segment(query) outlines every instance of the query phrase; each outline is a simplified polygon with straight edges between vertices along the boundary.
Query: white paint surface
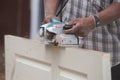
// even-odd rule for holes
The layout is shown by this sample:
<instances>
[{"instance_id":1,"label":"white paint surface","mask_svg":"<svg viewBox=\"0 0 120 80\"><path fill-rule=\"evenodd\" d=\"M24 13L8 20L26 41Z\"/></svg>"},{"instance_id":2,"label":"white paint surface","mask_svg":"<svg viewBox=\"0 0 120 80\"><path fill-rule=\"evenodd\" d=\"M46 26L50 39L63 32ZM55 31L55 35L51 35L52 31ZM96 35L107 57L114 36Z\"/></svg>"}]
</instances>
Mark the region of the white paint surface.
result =
<instances>
[{"instance_id":1,"label":"white paint surface","mask_svg":"<svg viewBox=\"0 0 120 80\"><path fill-rule=\"evenodd\" d=\"M8 35L6 36L5 37L5 56L6 62L6 80L111 80L110 61L110 55L109 54L95 51L87 50L76 48L69 48L53 46L47 46L40 44L40 42L13 36Z\"/></svg>"}]
</instances>

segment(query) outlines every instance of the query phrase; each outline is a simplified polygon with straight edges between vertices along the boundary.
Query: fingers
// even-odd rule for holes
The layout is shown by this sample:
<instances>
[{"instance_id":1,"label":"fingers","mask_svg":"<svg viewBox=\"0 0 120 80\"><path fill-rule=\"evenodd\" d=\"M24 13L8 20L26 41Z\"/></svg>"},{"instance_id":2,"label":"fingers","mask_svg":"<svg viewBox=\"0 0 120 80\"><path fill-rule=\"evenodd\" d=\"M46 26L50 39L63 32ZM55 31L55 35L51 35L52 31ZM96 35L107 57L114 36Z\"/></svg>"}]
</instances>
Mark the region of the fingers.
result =
<instances>
[{"instance_id":1,"label":"fingers","mask_svg":"<svg viewBox=\"0 0 120 80\"><path fill-rule=\"evenodd\" d=\"M70 29L63 31L67 34L74 34L74 30L72 28Z\"/></svg>"},{"instance_id":2,"label":"fingers","mask_svg":"<svg viewBox=\"0 0 120 80\"><path fill-rule=\"evenodd\" d=\"M75 25L78 21L80 19L77 18L73 20L72 20L67 23L67 25Z\"/></svg>"},{"instance_id":3,"label":"fingers","mask_svg":"<svg viewBox=\"0 0 120 80\"><path fill-rule=\"evenodd\" d=\"M80 26L82 25L76 25L78 24L74 25L72 28L65 30L64 29L64 33L69 34L73 34L77 36L85 37L89 34L88 33L87 29L84 29Z\"/></svg>"},{"instance_id":4,"label":"fingers","mask_svg":"<svg viewBox=\"0 0 120 80\"><path fill-rule=\"evenodd\" d=\"M50 19L44 19L42 23L42 24L46 24L46 23L50 22Z\"/></svg>"},{"instance_id":5,"label":"fingers","mask_svg":"<svg viewBox=\"0 0 120 80\"><path fill-rule=\"evenodd\" d=\"M88 34L89 33L85 31L87 30L78 30L78 31L74 29L71 29L63 31L67 34L73 34L77 36L86 37Z\"/></svg>"},{"instance_id":6,"label":"fingers","mask_svg":"<svg viewBox=\"0 0 120 80\"><path fill-rule=\"evenodd\" d=\"M44 20L43 19L42 24L45 24L50 22L51 18L56 18L54 19L60 20L60 18L55 16L46 16Z\"/></svg>"},{"instance_id":7,"label":"fingers","mask_svg":"<svg viewBox=\"0 0 120 80\"><path fill-rule=\"evenodd\" d=\"M73 20L68 22L67 21L66 25L74 25L75 23L75 21Z\"/></svg>"},{"instance_id":8,"label":"fingers","mask_svg":"<svg viewBox=\"0 0 120 80\"><path fill-rule=\"evenodd\" d=\"M74 26L71 28L63 31L67 34L75 34L76 32L76 31L75 27L77 26Z\"/></svg>"},{"instance_id":9,"label":"fingers","mask_svg":"<svg viewBox=\"0 0 120 80\"><path fill-rule=\"evenodd\" d=\"M69 26L68 29L65 29L64 32L68 34L75 34L76 30L75 27L76 29L77 25L76 27L77 19L73 19L75 20L72 20L66 23L67 26ZM70 28L69 29L69 27L70 27Z\"/></svg>"}]
</instances>

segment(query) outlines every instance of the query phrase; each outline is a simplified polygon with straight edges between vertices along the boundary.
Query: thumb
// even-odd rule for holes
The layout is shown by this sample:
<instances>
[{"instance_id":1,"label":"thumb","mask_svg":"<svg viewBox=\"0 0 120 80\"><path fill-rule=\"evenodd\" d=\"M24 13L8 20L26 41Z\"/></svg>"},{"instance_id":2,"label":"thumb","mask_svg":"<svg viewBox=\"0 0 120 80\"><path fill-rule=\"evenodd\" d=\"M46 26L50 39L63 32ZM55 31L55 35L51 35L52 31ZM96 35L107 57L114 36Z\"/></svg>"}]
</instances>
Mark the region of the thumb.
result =
<instances>
[{"instance_id":1,"label":"thumb","mask_svg":"<svg viewBox=\"0 0 120 80\"><path fill-rule=\"evenodd\" d=\"M74 21L70 21L65 24L67 25L73 25L74 23Z\"/></svg>"},{"instance_id":2,"label":"thumb","mask_svg":"<svg viewBox=\"0 0 120 80\"><path fill-rule=\"evenodd\" d=\"M73 29L71 28L72 29L64 30L64 33L69 34L73 34Z\"/></svg>"},{"instance_id":3,"label":"thumb","mask_svg":"<svg viewBox=\"0 0 120 80\"><path fill-rule=\"evenodd\" d=\"M67 21L66 25L75 25L76 24L76 20L72 20L68 22Z\"/></svg>"}]
</instances>

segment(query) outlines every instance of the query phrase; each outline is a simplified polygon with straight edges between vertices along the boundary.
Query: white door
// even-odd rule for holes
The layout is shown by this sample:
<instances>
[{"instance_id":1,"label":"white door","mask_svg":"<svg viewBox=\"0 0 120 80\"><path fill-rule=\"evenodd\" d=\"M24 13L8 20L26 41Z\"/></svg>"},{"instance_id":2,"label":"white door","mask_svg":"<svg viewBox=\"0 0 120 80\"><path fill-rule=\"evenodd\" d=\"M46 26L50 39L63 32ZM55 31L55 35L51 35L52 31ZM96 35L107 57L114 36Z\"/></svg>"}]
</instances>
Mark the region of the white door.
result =
<instances>
[{"instance_id":1,"label":"white door","mask_svg":"<svg viewBox=\"0 0 120 80\"><path fill-rule=\"evenodd\" d=\"M23 38L8 35L6 36L5 37L5 49L6 67L6 80L111 80L110 61L110 56L109 54L95 51L87 50L76 48L69 48L53 46L48 46L42 45L39 41L35 41Z\"/></svg>"}]
</instances>

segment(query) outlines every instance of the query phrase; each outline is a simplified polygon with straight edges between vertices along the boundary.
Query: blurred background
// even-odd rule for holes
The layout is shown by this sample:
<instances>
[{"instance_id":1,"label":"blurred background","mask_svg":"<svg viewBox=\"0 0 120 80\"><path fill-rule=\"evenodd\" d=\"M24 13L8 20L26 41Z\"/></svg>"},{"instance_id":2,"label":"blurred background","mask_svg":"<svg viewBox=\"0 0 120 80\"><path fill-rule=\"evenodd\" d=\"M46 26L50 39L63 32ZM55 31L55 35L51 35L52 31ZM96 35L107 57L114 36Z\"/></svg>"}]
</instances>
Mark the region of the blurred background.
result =
<instances>
[{"instance_id":1,"label":"blurred background","mask_svg":"<svg viewBox=\"0 0 120 80\"><path fill-rule=\"evenodd\" d=\"M43 18L43 3L42 1L44 0L0 0L0 80L5 80L5 64L4 43L4 35L8 35L6 34L12 35L19 36L27 38L36 39L38 37L39 37L37 32L40 24L41 24L41 22Z\"/></svg>"}]
</instances>

